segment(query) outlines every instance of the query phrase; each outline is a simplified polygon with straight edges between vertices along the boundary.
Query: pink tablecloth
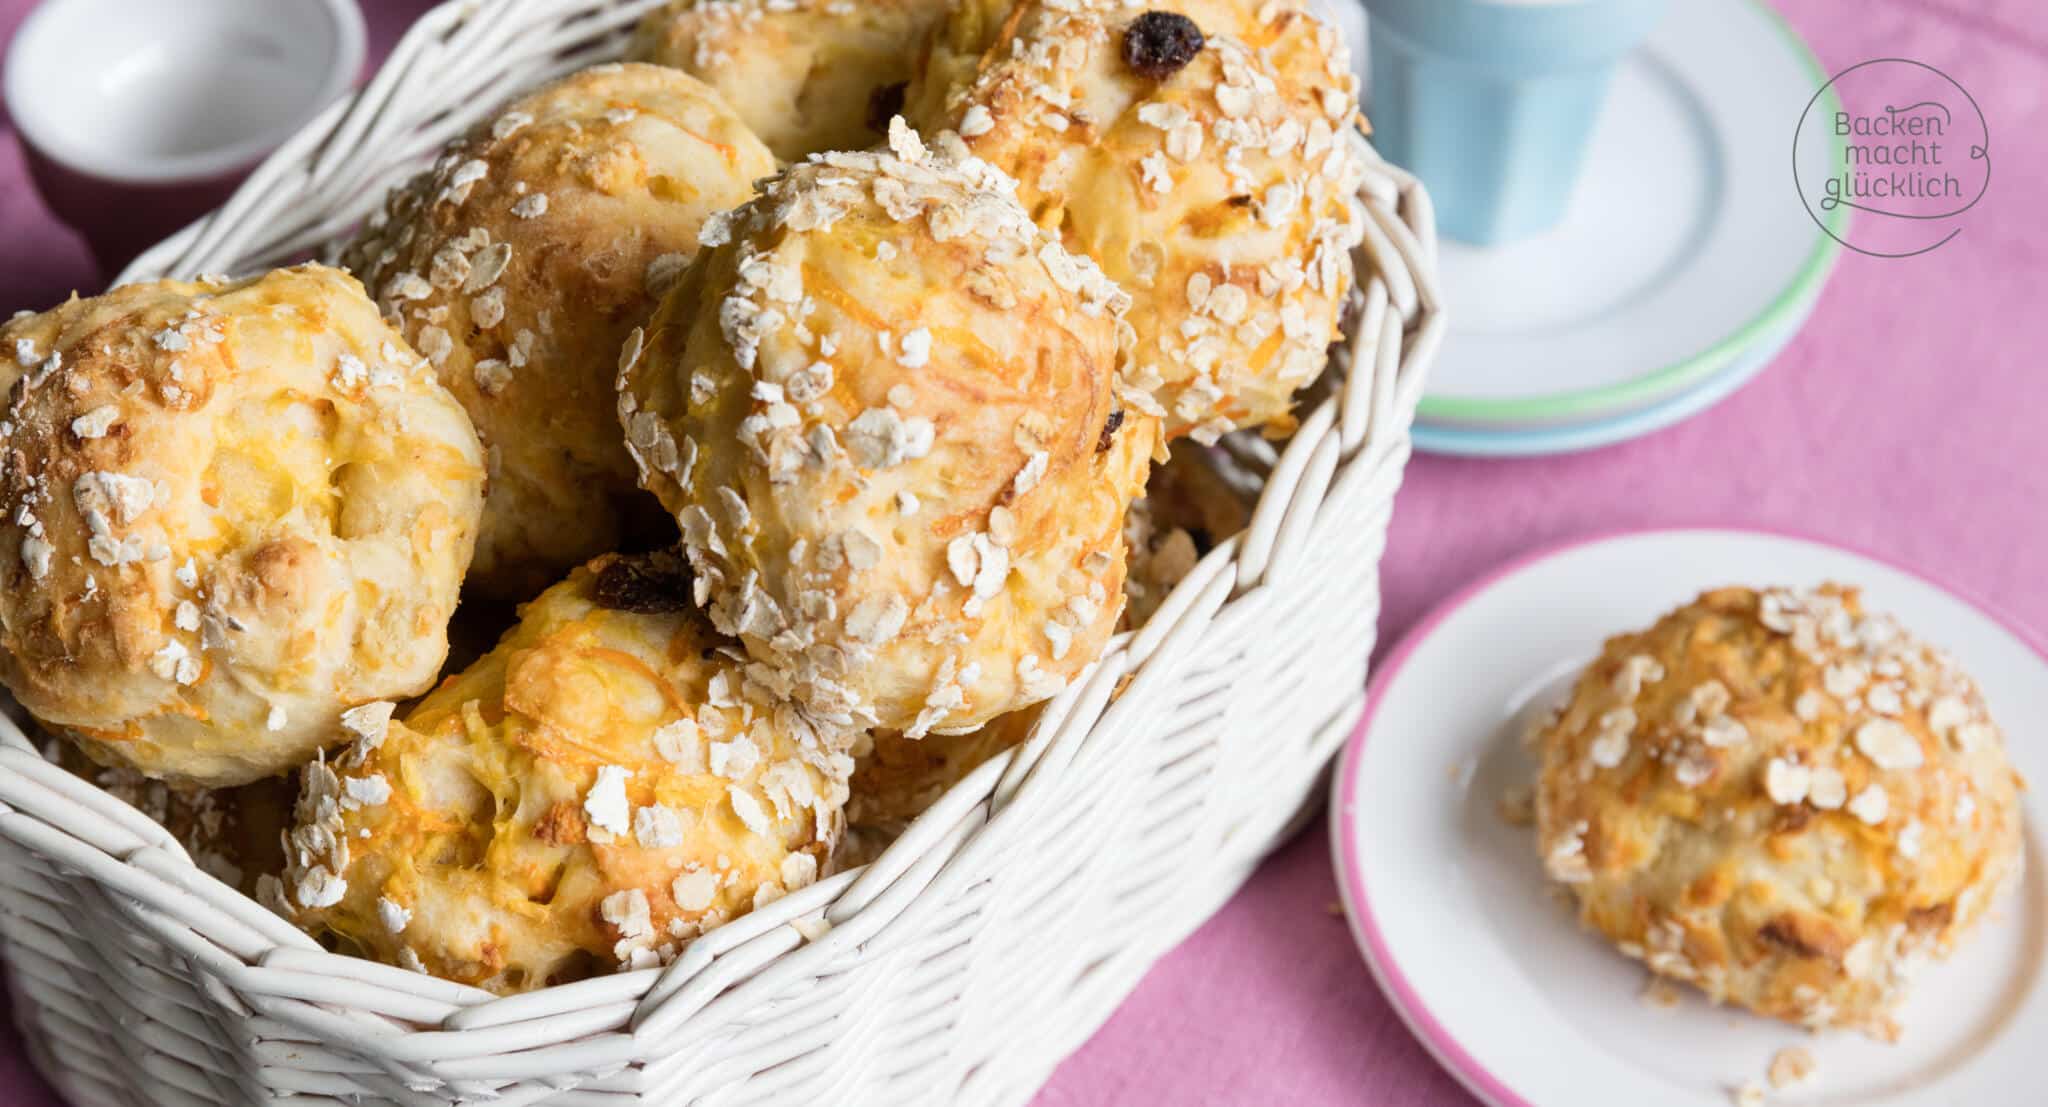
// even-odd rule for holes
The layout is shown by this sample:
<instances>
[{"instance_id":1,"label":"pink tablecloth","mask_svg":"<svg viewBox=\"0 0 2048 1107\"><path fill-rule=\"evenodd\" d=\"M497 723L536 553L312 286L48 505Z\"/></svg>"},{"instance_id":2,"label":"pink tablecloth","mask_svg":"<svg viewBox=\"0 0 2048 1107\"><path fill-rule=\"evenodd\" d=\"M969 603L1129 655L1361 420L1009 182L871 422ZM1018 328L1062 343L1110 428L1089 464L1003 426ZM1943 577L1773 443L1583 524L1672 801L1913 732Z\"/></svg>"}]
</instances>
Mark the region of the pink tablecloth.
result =
<instances>
[{"instance_id":1,"label":"pink tablecloth","mask_svg":"<svg viewBox=\"0 0 2048 1107\"><path fill-rule=\"evenodd\" d=\"M2037 627L2048 627L2048 587L2039 568L2048 538L2048 217L2041 187L2048 173L2048 18L2036 0L1780 0L1831 71L1871 57L1902 55L1938 65L1973 92L1990 124L1995 171L1991 189L1963 236L1935 253L1899 262L1846 255L1806 330L1753 385L1706 415L1641 442L1585 455L1508 464L1418 458L1410 469L1386 559L1383 640L1390 641L1453 588L1531 544L1616 525L1698 521L1747 522L1796 529L1891 553ZM1338 917L1323 828L1318 823L1275 857L1215 919L1159 964L1120 1012L1054 1076L1041 1104L1371 1104L1392 1107L1471 1103L1409 1036L1373 984ZM12 137L0 137L0 312L46 305L96 284L81 249L46 213L26 183ZM0 1103L55 1107L12 1039L0 1039ZM380 55L425 0L365 0ZM0 0L0 43L30 5L24 0Z\"/></svg>"}]
</instances>

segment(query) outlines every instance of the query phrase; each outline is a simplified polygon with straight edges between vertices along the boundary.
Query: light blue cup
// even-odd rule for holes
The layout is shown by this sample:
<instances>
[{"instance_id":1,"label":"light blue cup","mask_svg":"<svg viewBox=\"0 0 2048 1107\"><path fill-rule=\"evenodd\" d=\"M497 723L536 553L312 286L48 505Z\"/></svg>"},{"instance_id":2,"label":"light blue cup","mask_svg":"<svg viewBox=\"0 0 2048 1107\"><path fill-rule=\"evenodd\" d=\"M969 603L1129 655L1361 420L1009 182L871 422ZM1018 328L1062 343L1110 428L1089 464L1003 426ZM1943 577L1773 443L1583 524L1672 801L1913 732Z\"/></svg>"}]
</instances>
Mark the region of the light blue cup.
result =
<instances>
[{"instance_id":1,"label":"light blue cup","mask_svg":"<svg viewBox=\"0 0 2048 1107\"><path fill-rule=\"evenodd\" d=\"M1566 210L1615 65L1649 34L1669 0L1364 0L1369 16L1371 106L1374 144L1387 159L1416 173L1430 189L1442 233L1478 245L1498 244L1538 233L1558 224Z\"/></svg>"}]
</instances>

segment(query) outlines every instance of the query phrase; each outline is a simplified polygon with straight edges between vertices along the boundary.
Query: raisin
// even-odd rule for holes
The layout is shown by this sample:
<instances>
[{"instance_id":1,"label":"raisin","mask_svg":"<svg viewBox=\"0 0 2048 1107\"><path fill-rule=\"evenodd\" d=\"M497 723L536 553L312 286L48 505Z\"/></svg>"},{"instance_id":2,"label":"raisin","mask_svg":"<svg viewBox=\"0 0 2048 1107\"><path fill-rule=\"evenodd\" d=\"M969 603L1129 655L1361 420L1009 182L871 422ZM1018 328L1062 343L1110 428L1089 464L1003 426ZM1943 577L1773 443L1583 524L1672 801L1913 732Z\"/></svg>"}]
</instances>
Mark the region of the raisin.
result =
<instances>
[{"instance_id":1,"label":"raisin","mask_svg":"<svg viewBox=\"0 0 2048 1107\"><path fill-rule=\"evenodd\" d=\"M1096 453L1104 453L1111 449L1114 436L1124 421L1125 415L1123 411L1117 410L1111 412L1107 418L1100 434L1096 448Z\"/></svg>"},{"instance_id":2,"label":"raisin","mask_svg":"<svg viewBox=\"0 0 2048 1107\"><path fill-rule=\"evenodd\" d=\"M1204 48L1205 40L1199 27L1188 17L1174 12L1148 11L1132 22L1125 32L1122 45L1122 57L1128 67L1142 78L1162 82L1189 63Z\"/></svg>"},{"instance_id":3,"label":"raisin","mask_svg":"<svg viewBox=\"0 0 2048 1107\"><path fill-rule=\"evenodd\" d=\"M609 560L599 569L591 590L592 600L601 607L649 615L674 613L687 610L692 606L690 577L682 561L672 554L659 553L639 556L617 556Z\"/></svg>"},{"instance_id":4,"label":"raisin","mask_svg":"<svg viewBox=\"0 0 2048 1107\"><path fill-rule=\"evenodd\" d=\"M890 85L878 86L872 90L867 107L866 122L869 128L878 133L887 133L890 121L902 111L908 82L898 82Z\"/></svg>"}]
</instances>

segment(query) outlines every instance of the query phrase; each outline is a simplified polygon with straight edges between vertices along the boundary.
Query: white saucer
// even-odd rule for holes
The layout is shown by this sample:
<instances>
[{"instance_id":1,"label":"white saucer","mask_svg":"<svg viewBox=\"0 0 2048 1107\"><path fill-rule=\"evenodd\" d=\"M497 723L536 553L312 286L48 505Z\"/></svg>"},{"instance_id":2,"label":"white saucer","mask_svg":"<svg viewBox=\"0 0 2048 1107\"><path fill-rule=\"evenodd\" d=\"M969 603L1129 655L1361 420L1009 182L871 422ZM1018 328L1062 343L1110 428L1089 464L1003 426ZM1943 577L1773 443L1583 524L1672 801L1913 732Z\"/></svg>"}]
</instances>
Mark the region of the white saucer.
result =
<instances>
[{"instance_id":1,"label":"white saucer","mask_svg":"<svg viewBox=\"0 0 2048 1107\"><path fill-rule=\"evenodd\" d=\"M1700 529L1627 533L1582 540L1525 557L1453 597L1408 635L1376 674L1365 718L1348 746L1333 789L1331 825L1338 880L1356 937L1377 979L1418 1038L1474 1094L1495 1107L1730 1107L1730 1089L1763 1076L1777 1049L1804 1045L1820 1064L1813 1082L1769 1095L1773 1107L2007 1107L2043 1102L2038 1061L2048 1038L2048 988L2041 987L2048 909L2041 830L2048 811L2039 792L2025 795L2028 874L1951 959L1927 969L1902 1010L1903 1039L1888 1046L1848 1032L1815 1035L1687 995L1672 1009L1645 1003L1643 970L1582 931L1546 888L1529 828L1509 826L1496 811L1504 789L1534 773L1515 738L1528 714L1548 708L1609 634L1646 624L1708 587L1731 583L1809 585L1832 579L1864 586L1867 602L1960 657L2006 728L2011 759L2037 786L2048 779L2048 745L2036 732L2048 714L2048 653L2039 640L1904 568L1806 539L1745 531Z\"/></svg>"},{"instance_id":2,"label":"white saucer","mask_svg":"<svg viewBox=\"0 0 2048 1107\"><path fill-rule=\"evenodd\" d=\"M1617 72L1568 215L1559 227L1533 239L1485 249L1442 241L1441 276L1445 299L1457 308L1418 416L1438 426L1523 429L1588 423L1641 410L1685 392L1716 374L1813 300L1840 249L1807 214L1796 192L1790 160L1794 124L1827 77L1783 19L1754 0L1677 0L1649 40ZM1819 176L1831 152L1814 143L1809 153Z\"/></svg>"}]
</instances>

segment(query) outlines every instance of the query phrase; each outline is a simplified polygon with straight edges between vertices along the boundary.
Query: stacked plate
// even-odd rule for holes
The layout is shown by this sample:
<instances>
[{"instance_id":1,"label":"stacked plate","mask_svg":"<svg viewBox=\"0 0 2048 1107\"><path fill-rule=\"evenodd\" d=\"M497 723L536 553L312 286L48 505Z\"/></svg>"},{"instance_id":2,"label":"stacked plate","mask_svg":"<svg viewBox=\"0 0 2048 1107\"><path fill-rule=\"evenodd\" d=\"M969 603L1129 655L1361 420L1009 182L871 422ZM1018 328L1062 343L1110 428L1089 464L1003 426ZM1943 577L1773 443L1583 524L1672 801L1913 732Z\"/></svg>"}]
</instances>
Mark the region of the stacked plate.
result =
<instances>
[{"instance_id":1,"label":"stacked plate","mask_svg":"<svg viewBox=\"0 0 2048 1107\"><path fill-rule=\"evenodd\" d=\"M1522 456L1588 449L1647 434L1699 413L1737 390L1770 362L1806 319L1838 252L1848 207L1838 207L1825 228L1810 218L1796 191L1791 161L1799 114L1828 80L1805 45L1778 15L1754 0L1677 0L1650 39L1617 72L1568 215L1561 225L1535 238L1485 249L1444 241L1441 273L1452 326L1419 412L1414 441L1426 451L1472 456ZM1809 143L1812 176L1824 176L1836 152Z\"/></svg>"}]
</instances>

